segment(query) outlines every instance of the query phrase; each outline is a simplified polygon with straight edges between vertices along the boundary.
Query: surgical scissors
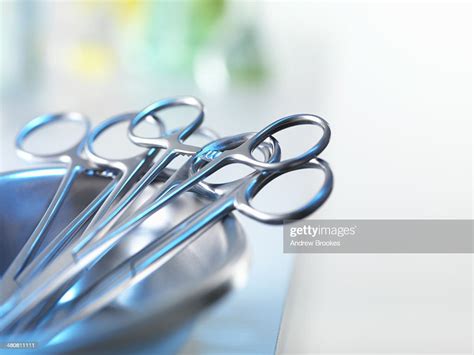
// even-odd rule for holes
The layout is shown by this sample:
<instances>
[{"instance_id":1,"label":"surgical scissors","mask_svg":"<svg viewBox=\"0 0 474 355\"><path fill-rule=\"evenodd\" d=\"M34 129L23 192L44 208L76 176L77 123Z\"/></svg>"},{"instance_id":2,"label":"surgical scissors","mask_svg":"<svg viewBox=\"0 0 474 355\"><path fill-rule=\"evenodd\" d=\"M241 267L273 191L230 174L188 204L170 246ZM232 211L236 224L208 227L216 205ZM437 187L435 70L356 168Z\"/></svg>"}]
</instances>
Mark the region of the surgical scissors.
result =
<instances>
[{"instance_id":1,"label":"surgical scissors","mask_svg":"<svg viewBox=\"0 0 474 355\"><path fill-rule=\"evenodd\" d=\"M86 268L90 267L105 253L117 243L128 231L162 207L172 199L203 180L216 171L228 164L237 163L248 165L260 174L283 171L301 166L320 154L328 144L330 137L330 130L326 121L318 116L307 114L301 114L284 117L274 122L256 134L247 134L216 141L208 145L190 158L154 195L151 204L145 206L133 217L127 220L89 245L81 243L80 248L76 248L70 253L65 253L56 258L54 262L47 266L37 278L24 288L15 293L16 300L12 300L15 304L0 322L0 329L6 329L16 322L26 313L43 302ZM322 128L322 135L314 146L298 156L280 161L260 161L254 158L253 153L258 146L274 134L290 127L301 125L315 125ZM134 141L146 146L154 144L153 140L141 137L134 137L133 130L142 119L139 114L131 123L129 133ZM203 161L209 162L200 169L189 175L190 168ZM268 223L278 223L269 216L259 215L263 219L268 219ZM95 235L91 234L87 241L94 239ZM304 210L298 212L303 215ZM164 145L166 142L158 142Z\"/></svg>"},{"instance_id":2,"label":"surgical scissors","mask_svg":"<svg viewBox=\"0 0 474 355\"><path fill-rule=\"evenodd\" d=\"M195 213L135 254L110 271L71 302L61 305L55 309L55 314L59 314L62 318L58 319L50 315L46 322L50 325L42 336L44 341L47 341L70 325L83 319L93 314L109 304L126 289L133 286L157 270L169 260L188 246L206 230L235 210L251 218L264 223L277 224L306 217L320 207L330 195L333 184L333 176L329 166L323 159L316 158L300 166L292 166L268 173L254 173L243 179L229 184L223 187L227 191L216 200ZM318 169L323 171L325 176L322 186L309 202L301 207L292 211L277 214L265 212L252 207L251 201L265 185L282 175L294 171L305 169Z\"/></svg>"},{"instance_id":3,"label":"surgical scissors","mask_svg":"<svg viewBox=\"0 0 474 355\"><path fill-rule=\"evenodd\" d=\"M89 134L85 149L87 157L98 166L104 168L112 168L121 172L120 180L80 237L76 238L71 245L76 246L87 243L94 229L104 229L114 221L120 218L135 199L166 167L171 161L179 155L190 155L200 150L200 147L186 145L183 141L199 128L204 119L204 107L200 101L193 97L178 97L157 101L137 114L127 114L114 117L102 123ZM148 147L144 160L142 155L123 160L112 160L101 156L94 151L93 143L106 131L113 126L129 120L134 117L140 117L140 122L149 117L153 117L163 132L161 137L155 139L161 143L153 147ZM160 111L170 108L185 106L195 108L198 112L195 118L186 126L173 132L165 133L163 124L155 115ZM36 274L49 261L56 255L63 244L59 241L66 241L65 235L60 235L57 241L47 248L41 257L34 262L20 281L24 282L26 278ZM151 162L159 150L165 148L163 155L156 162ZM6 297L11 296L16 287L11 287L10 292L6 293ZM67 228L63 234L71 234ZM206 189L203 182L199 187Z\"/></svg>"},{"instance_id":4,"label":"surgical scissors","mask_svg":"<svg viewBox=\"0 0 474 355\"><path fill-rule=\"evenodd\" d=\"M204 108L201 102L193 97L180 97L176 98L160 100L140 111L135 117L133 121L139 120L140 122L144 121L147 117L155 117L159 112L170 108L188 106L198 109L198 115L187 125L156 138L152 138L155 144L146 148L159 149L164 153L154 162L152 167L148 170L145 177L137 184L116 204L116 208L111 209L95 228L93 232L86 235L78 241L74 248L76 250L84 248L92 239L96 238L99 231L104 234L124 213L126 209L135 198L139 192L153 181L155 177L169 165L174 159L180 155L191 156L202 148L184 143L184 142L191 134L197 130L204 120Z\"/></svg>"},{"instance_id":5,"label":"surgical scissors","mask_svg":"<svg viewBox=\"0 0 474 355\"><path fill-rule=\"evenodd\" d=\"M112 168L122 172L120 181L104 203L104 207L95 216L84 233L72 242L71 246L79 248L88 242L95 235L94 230L102 230L104 234L111 224L120 218L135 199L167 166L175 158L180 155L192 155L202 148L185 144L184 140L197 130L204 120L204 106L200 101L193 97L188 96L159 100L141 111L137 116L141 122L149 117L154 117L159 126L163 127L158 118L154 116L159 112L174 107L191 107L199 111L187 126L168 133L163 133L159 138L155 138L158 143L153 147L148 147L149 151L146 155L146 160L149 164L137 163L135 159L125 160L111 160L98 155L93 148L93 142L108 129L112 126L130 119L132 115L121 115L111 119L98 126L88 137L86 141L86 154L97 166ZM55 256L63 244L56 241L28 270L24 277L19 281L23 282L39 272L43 266ZM1 308L2 313L7 313L12 304L8 299L20 285L14 280L5 279L7 284L2 292L3 304ZM162 150L164 154L155 161L152 161L158 150ZM67 241L62 234L58 240ZM199 187L206 189L203 182ZM71 235L70 231L66 230L65 234ZM127 192L121 196L122 191Z\"/></svg>"},{"instance_id":6,"label":"surgical scissors","mask_svg":"<svg viewBox=\"0 0 474 355\"><path fill-rule=\"evenodd\" d=\"M87 157L96 167L105 171L113 171L116 180L108 191L105 199L101 200L99 205L95 199L70 223L57 235L50 242L24 269L16 278L16 286L22 283L36 271L52 260L76 235L82 225L94 214L83 233L87 233L105 214L124 193L131 188L131 186L141 179L151 164L158 151L157 149L150 148L131 157L123 159L114 159L106 158L97 153L93 147L95 142L108 130L117 125L130 121L137 113L125 113L113 117L105 121L93 129L88 135L86 139L86 145L84 149ZM11 288L7 294L5 289L4 291L8 297L16 288ZM160 131L164 132L164 127L159 120L159 125Z\"/></svg>"},{"instance_id":7,"label":"surgical scissors","mask_svg":"<svg viewBox=\"0 0 474 355\"><path fill-rule=\"evenodd\" d=\"M50 114L39 116L32 120L21 130L16 139L16 146L18 154L27 160L31 160L50 163L60 163L66 166L66 172L62 178L58 188L45 212L34 230L18 254L2 277L0 298L4 299L11 294L7 291L9 287L15 286L15 280L32 258L37 252L55 216L59 210L69 191L76 177L80 174L88 170L92 170L96 168L90 161L82 157L83 150L90 128L90 122L86 117L79 113L73 112L68 113ZM25 142L32 133L47 126L62 121L66 121L80 123L83 127L84 133L80 140L71 147L63 151L57 153L41 154L31 152L25 148Z\"/></svg>"},{"instance_id":8,"label":"surgical scissors","mask_svg":"<svg viewBox=\"0 0 474 355\"><path fill-rule=\"evenodd\" d=\"M36 314L22 317L20 327L28 327L31 323L35 324L39 322L41 316L47 314L50 309L54 306L55 301L51 300L58 300L62 295L78 278L73 276L70 280L64 280L65 282L59 290L58 288L56 293L49 295L50 298L45 306ZM272 137L270 137L268 142L266 141L256 148L263 154L263 158L267 161L279 161L281 153L279 146L276 140ZM209 183L199 182L191 188L200 194L200 195L212 200L216 199L219 195L223 193L222 188L223 185L218 183ZM250 134L243 134L215 141L218 142L227 143L233 145L240 144L248 138ZM15 329L18 333L18 323L13 328L9 327L9 332L11 336L17 333L10 333ZM65 260L64 255L60 255L58 258L60 264ZM60 265L57 269L64 270ZM202 188L197 189L193 189L197 186ZM58 264L58 260L55 260L55 264ZM188 160L187 164L192 161ZM32 280L32 282L36 282L36 280Z\"/></svg>"},{"instance_id":9,"label":"surgical scissors","mask_svg":"<svg viewBox=\"0 0 474 355\"><path fill-rule=\"evenodd\" d=\"M154 200L151 205L141 210L134 219L122 224L122 228L129 230L138 224L143 219L151 215L181 193L187 190L224 166L233 163L239 163L244 164L258 171L273 171L294 166L299 166L317 155L324 150L330 139L330 130L326 121L318 116L305 114L284 117L269 125L256 134L245 134L236 136L232 139L226 140L227 144L217 141L203 148L210 162L204 168L188 177L188 168L196 163L196 159L204 159L202 151L196 154L173 175L149 200ZM299 125L315 125L322 128L322 135L315 145L299 156L281 161L261 161L254 158L253 153L260 144L282 130ZM115 233L105 238L106 230L98 235L92 235L88 240L95 238L96 242L86 249L85 243L74 249L74 255L80 259L81 255L94 254L98 258L117 243L121 237ZM161 142L155 138L148 138L137 136L134 132L135 127L144 119L139 115L131 121L129 128L129 136L132 141L141 146L148 147L167 144L167 141ZM215 147L214 151L208 148Z\"/></svg>"},{"instance_id":10,"label":"surgical scissors","mask_svg":"<svg viewBox=\"0 0 474 355\"><path fill-rule=\"evenodd\" d=\"M96 153L93 147L96 140L107 130L113 126L130 120L136 115L132 113L119 115L106 121L90 132L90 125L88 120L80 114L74 113L41 116L27 124L17 137L17 147L20 154L30 159L35 158L45 162L58 161L68 164L68 168L55 195L43 217L33 233L3 276L0 284L1 294L1 301L5 301L18 287L19 283L34 270L50 261L65 244L75 236L82 226L95 213L89 227L93 225L128 187L141 177L148 168L158 151L152 148L127 159L117 160L106 159ZM118 178L103 191L41 251L37 257L33 258L38 251L41 240L45 237L47 229L65 198L74 180L82 171L99 169L113 170ZM86 129L80 142L68 150L54 154L40 155L27 151L24 147L25 139L36 130L44 128L48 125L60 121L78 121L85 125ZM87 151L87 157L83 158L83 151ZM164 126L160 125L159 129L164 130Z\"/></svg>"}]
</instances>

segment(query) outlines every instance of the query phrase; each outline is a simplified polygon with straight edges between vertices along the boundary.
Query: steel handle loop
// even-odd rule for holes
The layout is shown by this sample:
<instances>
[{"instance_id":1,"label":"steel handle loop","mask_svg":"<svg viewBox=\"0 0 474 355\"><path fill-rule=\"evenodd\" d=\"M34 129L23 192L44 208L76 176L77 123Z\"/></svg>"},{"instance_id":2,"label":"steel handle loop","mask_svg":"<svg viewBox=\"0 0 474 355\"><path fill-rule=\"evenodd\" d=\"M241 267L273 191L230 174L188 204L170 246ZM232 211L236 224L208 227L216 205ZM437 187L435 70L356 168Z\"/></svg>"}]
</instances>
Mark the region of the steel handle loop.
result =
<instances>
[{"instance_id":1,"label":"steel handle loop","mask_svg":"<svg viewBox=\"0 0 474 355\"><path fill-rule=\"evenodd\" d=\"M290 220L301 219L312 213L320 207L327 199L331 193L334 181L332 172L329 164L322 159L318 158L314 159L298 167L289 167L281 171L260 174L248 185L246 185L237 191L235 198L235 208L245 215L251 218L267 224L282 224L286 221ZM262 188L273 180L286 173L305 169L318 169L323 171L324 175L324 180L322 186L309 202L295 210L284 213L271 213L262 211L257 209L252 206L252 200Z\"/></svg>"},{"instance_id":2,"label":"steel handle loop","mask_svg":"<svg viewBox=\"0 0 474 355\"><path fill-rule=\"evenodd\" d=\"M204 119L204 105L197 99L190 96L183 96L185 97L170 98L161 100L154 103L144 109L135 116L130 123L128 130L129 139L138 145L148 147L155 147L167 149L170 148L173 143L180 143L190 136L202 123ZM169 138L164 136L154 138L144 137L136 135L134 131L136 127L148 117L151 117L157 119L156 115L161 111L174 107L187 107L195 107L198 111L198 115L186 126L182 128L176 136L176 142L170 142Z\"/></svg>"},{"instance_id":3,"label":"steel handle loop","mask_svg":"<svg viewBox=\"0 0 474 355\"><path fill-rule=\"evenodd\" d=\"M258 170L268 170L275 171L298 166L307 162L316 157L325 149L329 142L331 133L328 123L321 117L311 114L297 114L284 117L272 123L257 133L247 142L243 148L245 148L244 157L240 157L242 163L249 165ZM322 136L310 149L295 157L282 160L278 162L261 162L253 157L252 152L267 138L290 127L300 126L298 125L312 125L319 126L322 130Z\"/></svg>"},{"instance_id":4,"label":"steel handle loop","mask_svg":"<svg viewBox=\"0 0 474 355\"><path fill-rule=\"evenodd\" d=\"M66 163L70 163L71 157L75 156L79 157L82 151L85 141L90 129L90 121L83 115L76 112L68 112L64 113L47 114L36 117L24 126L16 137L15 145L18 155L27 160L33 161L46 162L54 161ZM85 131L80 141L69 148L59 152L46 154L34 153L25 148L25 143L31 134L49 125L60 121L77 122L83 125Z\"/></svg>"},{"instance_id":5,"label":"steel handle loop","mask_svg":"<svg viewBox=\"0 0 474 355\"><path fill-rule=\"evenodd\" d=\"M111 159L103 156L96 151L94 147L95 142L108 130L114 126L122 123L131 121L136 115L136 113L127 113L114 116L95 127L89 134L86 142L85 151L86 156L93 162L99 166L106 168L114 167L124 171L124 162L131 160L140 159L149 153L146 152L141 152L130 158L124 159ZM163 126L160 121L158 125L161 131Z\"/></svg>"}]
</instances>

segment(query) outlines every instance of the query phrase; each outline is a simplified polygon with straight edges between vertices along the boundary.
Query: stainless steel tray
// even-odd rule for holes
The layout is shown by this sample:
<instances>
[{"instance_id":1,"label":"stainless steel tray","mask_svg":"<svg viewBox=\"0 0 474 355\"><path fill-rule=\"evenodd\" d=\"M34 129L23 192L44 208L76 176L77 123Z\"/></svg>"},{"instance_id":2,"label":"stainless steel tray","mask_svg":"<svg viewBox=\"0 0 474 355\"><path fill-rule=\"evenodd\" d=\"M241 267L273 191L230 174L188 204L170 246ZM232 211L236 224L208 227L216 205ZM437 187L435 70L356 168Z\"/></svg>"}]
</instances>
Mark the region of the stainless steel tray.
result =
<instances>
[{"instance_id":1,"label":"stainless steel tray","mask_svg":"<svg viewBox=\"0 0 474 355\"><path fill-rule=\"evenodd\" d=\"M57 336L46 349L53 351L110 351L127 353L131 351L146 350L173 352L179 349L196 315L233 288L237 279L241 280L247 270L248 262L246 240L241 227L234 217L230 216L206 232L190 246L153 275L122 294L112 305L93 316L69 328ZM42 168L0 174L0 275L2 274L33 229L52 196L64 170L59 168ZM205 199L192 193L186 193L130 233L127 239L114 249L83 278L76 288L93 281L109 267L116 264L154 239L159 234L206 203ZM109 182L106 177L84 175L79 177L47 236L53 236ZM67 297L75 297L73 288ZM146 196L156 185L145 192Z\"/></svg>"}]
</instances>

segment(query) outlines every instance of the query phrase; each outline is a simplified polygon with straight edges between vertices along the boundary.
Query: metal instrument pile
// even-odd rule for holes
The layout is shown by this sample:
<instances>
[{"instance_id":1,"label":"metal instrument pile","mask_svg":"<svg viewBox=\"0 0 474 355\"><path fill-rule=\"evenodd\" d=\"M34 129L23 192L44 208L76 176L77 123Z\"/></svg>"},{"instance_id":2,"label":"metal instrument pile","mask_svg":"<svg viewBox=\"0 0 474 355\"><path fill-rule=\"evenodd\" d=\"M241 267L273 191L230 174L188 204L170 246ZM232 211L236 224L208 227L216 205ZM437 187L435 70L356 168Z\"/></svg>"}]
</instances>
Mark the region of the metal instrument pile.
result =
<instances>
[{"instance_id":1,"label":"metal instrument pile","mask_svg":"<svg viewBox=\"0 0 474 355\"><path fill-rule=\"evenodd\" d=\"M330 195L333 183L332 173L327 163L318 157L330 141L330 130L326 120L311 114L296 114L279 119L256 133L246 133L218 139L213 132L200 127L204 119L204 106L195 97L178 97L158 101L139 112L123 114L110 118L91 130L88 119L78 113L49 114L35 118L22 129L16 139L17 151L25 158L36 161L63 164L66 169L55 194L39 222L0 280L0 336L5 339L41 332L41 340L46 342L67 327L94 314L118 297L123 291L145 279L188 246L205 231L234 211L264 223L281 224L286 221L304 218L320 207ZM65 293L91 268L125 238L130 231L186 191L201 193L209 197L208 202L200 209L162 234L121 263L106 271L99 280L68 302L60 302ZM324 173L323 185L306 204L292 211L279 214L265 212L252 207L252 200L266 184L284 174L301 169L317 169ZM68 195L74 182L82 174L110 176L110 183L59 233L46 244L43 240ZM79 143L64 151L54 154L37 154L26 149L25 143L33 132L62 121L78 122L85 126L86 133ZM101 135L112 127L128 122L128 137L135 144L146 149L142 153L127 159L113 160L99 155L93 147ZM281 148L275 134L288 128L302 125L316 125L323 131L311 148L294 157L282 159ZM190 107L198 113L188 125L168 131L160 118L160 113L177 107ZM251 168L252 172L244 177L227 183L209 183L204 180L228 164L243 164ZM161 132L158 138L144 137L137 134L137 127L145 121L153 123ZM200 147L185 142L193 134L204 136L209 142ZM159 178L163 182L147 199L140 198L144 190ZM185 156L185 161L178 169L172 169L169 164L179 156Z\"/></svg>"}]
</instances>

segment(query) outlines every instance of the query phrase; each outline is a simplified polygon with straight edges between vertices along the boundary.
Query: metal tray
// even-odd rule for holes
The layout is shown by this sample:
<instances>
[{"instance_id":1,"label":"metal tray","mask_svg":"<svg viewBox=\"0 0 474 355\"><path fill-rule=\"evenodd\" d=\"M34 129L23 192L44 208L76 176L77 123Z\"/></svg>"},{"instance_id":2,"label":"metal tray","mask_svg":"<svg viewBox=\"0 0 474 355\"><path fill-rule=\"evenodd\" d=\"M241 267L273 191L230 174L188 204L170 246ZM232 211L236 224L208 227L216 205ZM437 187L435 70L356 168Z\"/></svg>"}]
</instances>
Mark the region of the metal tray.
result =
<instances>
[{"instance_id":1,"label":"metal tray","mask_svg":"<svg viewBox=\"0 0 474 355\"><path fill-rule=\"evenodd\" d=\"M189 247L152 275L124 293L110 306L87 319L68 328L53 339L44 350L67 352L94 352L109 351L125 353L142 350L175 352L185 340L194 319L200 312L227 293L247 273L248 257L246 240L241 227L232 215L221 223L208 230ZM0 174L0 275L2 274L32 231L52 196L64 171L60 168L42 168ZM206 200L192 193L186 193L150 218L130 233L128 237L90 270L80 283L87 284L95 279L109 267L116 264L148 243L165 230L205 204ZM85 175L79 177L53 225L44 244L67 224L108 182L106 177ZM65 298L74 296L74 287ZM158 183L145 192L145 197ZM40 348L46 344L38 344Z\"/></svg>"}]
</instances>

